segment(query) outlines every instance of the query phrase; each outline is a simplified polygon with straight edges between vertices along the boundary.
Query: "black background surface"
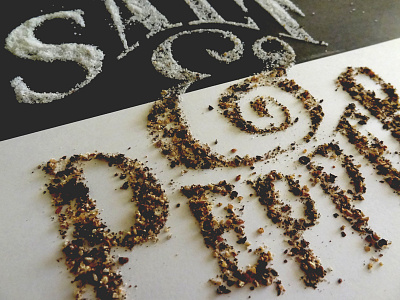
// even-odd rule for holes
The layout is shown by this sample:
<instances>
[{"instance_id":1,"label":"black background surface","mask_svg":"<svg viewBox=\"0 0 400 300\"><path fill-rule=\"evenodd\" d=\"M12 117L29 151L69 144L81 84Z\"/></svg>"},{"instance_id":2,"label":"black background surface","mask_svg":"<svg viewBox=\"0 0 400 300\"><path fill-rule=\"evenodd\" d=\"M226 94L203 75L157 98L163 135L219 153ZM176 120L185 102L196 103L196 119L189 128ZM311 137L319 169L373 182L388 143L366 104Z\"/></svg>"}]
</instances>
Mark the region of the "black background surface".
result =
<instances>
[{"instance_id":1,"label":"black background surface","mask_svg":"<svg viewBox=\"0 0 400 300\"><path fill-rule=\"evenodd\" d=\"M40 0L34 1L16 0L4 2L1 11L0 37L2 44L0 51L1 74L0 81L1 100L0 105L0 141L88 118L153 101L159 97L160 91L176 85L179 81L166 78L155 70L151 62L153 51L157 46L171 35L187 30L202 28L212 28L230 31L239 37L245 44L244 56L240 60L227 65L212 58L205 52L207 48L223 52L231 49L231 43L214 34L193 34L179 38L173 45L173 54L182 66L190 70L213 75L192 85L190 91L247 76L261 71L264 67L263 62L254 56L251 47L257 39L269 35L278 37L280 32L286 32L274 19L253 0L245 0L244 3L249 11L245 14L233 0L209 0L209 2L226 21L246 22L245 16L252 18L261 29L257 30L224 24L211 24L189 25L189 22L197 19L184 0L149 0L172 23L182 22L184 26L166 30L146 39L147 30L140 24L129 26L126 33L129 46L139 40L140 46L119 61L117 57L124 49L117 32L113 26L112 19L103 2L99 0L60 0L56 1ZM314 39L327 42L330 46L322 46L282 37L281 38L293 47L296 53L296 63L303 62L378 43L400 37L400 0L322 0L318 1L292 0L306 14L305 18L290 12L297 21ZM85 79L85 71L77 63L56 61L51 63L22 59L14 55L4 48L6 37L12 30L28 19L48 13L76 9L83 9L86 26L82 28L70 20L60 19L47 21L35 31L36 37L44 43L51 44L72 43L91 44L96 46L105 53L102 72L89 84L75 93L64 98L47 104L23 104L17 102L10 80L20 75L30 88L37 92L65 92ZM116 0L123 16L130 16L120 0Z\"/></svg>"}]
</instances>

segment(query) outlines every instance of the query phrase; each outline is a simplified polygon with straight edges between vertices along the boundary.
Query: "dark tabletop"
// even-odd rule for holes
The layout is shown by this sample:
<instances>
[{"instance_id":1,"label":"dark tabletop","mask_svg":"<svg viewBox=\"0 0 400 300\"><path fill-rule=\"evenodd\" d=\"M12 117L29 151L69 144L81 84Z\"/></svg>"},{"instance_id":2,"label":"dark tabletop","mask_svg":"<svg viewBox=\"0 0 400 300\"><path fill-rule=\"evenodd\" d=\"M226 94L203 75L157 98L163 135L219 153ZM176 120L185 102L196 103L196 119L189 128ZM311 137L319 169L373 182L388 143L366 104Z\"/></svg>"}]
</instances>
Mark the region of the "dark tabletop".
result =
<instances>
[{"instance_id":1,"label":"dark tabletop","mask_svg":"<svg viewBox=\"0 0 400 300\"><path fill-rule=\"evenodd\" d=\"M194 90L247 76L259 72L265 68L265 64L252 53L252 46L255 41L265 36L274 36L289 44L296 52L296 63L303 62L382 42L400 37L400 0L321 0L317 1L295 0L291 1L306 15L302 16L293 11L286 11L314 40L327 42L327 46L297 40L279 35L287 32L272 15L265 10L254 0L243 0L247 13L233 0L212 0L208 1L225 23L214 23L192 24L197 17L184 0L154 0L150 1L171 24L182 23L182 25L159 32L150 37L145 37L149 32L142 24L134 23L125 27L125 36L129 47L139 41L139 46L120 59L116 58L124 51L124 46L104 1L94 0L60 0L56 1L40 0L35 1L15 0L3 2L0 32L3 46L0 50L1 67L0 88L2 93L1 97L0 140L7 139L115 111L156 100L162 90L180 84L179 80L167 78L155 70L151 62L153 51L164 41L175 34L198 29L217 29L235 34L244 44L244 53L241 59L229 64L215 60L207 54L206 49L212 49L222 53L231 49L231 43L217 34L196 34L182 35L173 42L173 56L183 68L212 75L193 84L189 90ZM89 84L65 98L46 104L32 104L18 103L10 81L19 75L33 91L40 92L65 92L85 79L85 70L75 62L56 61L52 63L23 59L14 55L4 47L8 34L25 21L46 14L77 9L82 10L86 26L82 27L71 20L57 19L47 21L35 30L35 36L45 44L73 43L97 46L105 54L102 70ZM132 16L121 0L115 0L124 21ZM258 27L257 29L234 25L227 22L246 23L250 17Z\"/></svg>"}]
</instances>

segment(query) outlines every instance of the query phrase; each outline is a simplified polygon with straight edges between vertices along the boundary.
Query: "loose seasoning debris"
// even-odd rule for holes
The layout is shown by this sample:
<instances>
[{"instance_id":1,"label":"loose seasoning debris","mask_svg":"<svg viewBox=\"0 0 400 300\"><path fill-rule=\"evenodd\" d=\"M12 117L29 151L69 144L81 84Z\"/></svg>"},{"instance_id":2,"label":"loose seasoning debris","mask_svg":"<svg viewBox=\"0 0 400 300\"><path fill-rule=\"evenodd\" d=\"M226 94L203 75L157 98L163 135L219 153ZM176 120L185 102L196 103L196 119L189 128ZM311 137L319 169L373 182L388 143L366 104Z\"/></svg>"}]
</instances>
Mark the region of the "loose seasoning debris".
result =
<instances>
[{"instance_id":1,"label":"loose seasoning debris","mask_svg":"<svg viewBox=\"0 0 400 300\"><path fill-rule=\"evenodd\" d=\"M315 183L319 182L324 192L330 196L337 209L341 212L343 218L349 222L354 230L358 232L365 238L365 242L370 246L375 246L376 249L380 249L388 244L386 240L379 237L372 229L368 227L368 223L369 217L365 216L361 210L354 207L351 202L364 199L362 195L367 190L362 175L349 156L343 153L343 150L336 144L330 143L321 145L316 149L314 153L310 154L311 157L318 155L331 159L336 159L341 162L351 180L350 182L354 187L354 191L351 191L352 196L350 198L339 186L335 185L335 177L333 174L329 174L323 171L325 169L321 166L317 166L314 162L309 162L306 166L314 178ZM345 238L344 225L341 228L341 235Z\"/></svg>"},{"instance_id":2,"label":"loose seasoning debris","mask_svg":"<svg viewBox=\"0 0 400 300\"><path fill-rule=\"evenodd\" d=\"M228 167L251 166L256 162L267 160L285 151L279 146L265 154L252 157L248 155L242 157L237 155L233 158L228 158L222 155L212 153L210 147L206 144L202 144L193 137L188 127L183 118L181 110L179 107L179 95L184 91L181 89L171 89L162 92L162 99L157 101L152 108L148 116L148 122L147 126L149 129L156 147L170 160L170 165L172 168L178 165L182 165L192 169L210 169L218 167ZM291 93L297 99L301 101L310 115L311 123L310 132L303 138L307 143L315 133L324 115L321 107L308 91L301 89L294 81L284 78L285 73L285 69L279 69L269 72L263 72L250 78L244 80L242 83L231 86L224 95L220 98L219 105L224 111L224 115L228 117L234 124L242 130L252 133L262 133L273 132L287 128L291 122L289 117L282 128L274 127L276 130L267 129L267 131L259 130L250 123L243 120L236 102L241 96L253 89L260 86L275 86L284 91Z\"/></svg>"},{"instance_id":3,"label":"loose seasoning debris","mask_svg":"<svg viewBox=\"0 0 400 300\"><path fill-rule=\"evenodd\" d=\"M287 241L291 248L284 252L295 258L300 265L300 269L304 272L303 280L306 286L316 288L318 283L323 279L326 273L318 258L314 255L313 251L309 247L309 242L303 239L302 235L305 230L315 225L319 216L315 208L314 202L309 195L307 186L301 187L293 175L284 176L276 171L271 171L270 173L253 181L247 181L253 187L257 194L260 203L267 208L267 215L272 221L276 225L284 229L285 234L290 239ZM280 200L274 184L278 180L286 180L290 188L289 190L300 202L304 204L304 210L305 218L295 219L291 217L291 207Z\"/></svg>"},{"instance_id":4,"label":"loose seasoning debris","mask_svg":"<svg viewBox=\"0 0 400 300\"><path fill-rule=\"evenodd\" d=\"M205 186L195 185L183 187L181 191L189 200L189 205L190 209L200 226L201 230L206 246L212 249L214 257L217 259L221 272L221 279L229 286L235 285L239 288L251 283L253 287L268 286L275 282L277 290L279 296L284 290L281 281L277 280L278 272L268 266L268 264L272 259L272 254L261 249L255 252L258 254L258 260L256 264L248 267L244 270L239 269L237 263L237 258L238 252L222 237L224 233L233 230L237 236L237 243L242 244L247 244L247 238L244 232L244 221L235 214L232 203L227 205L227 219L220 222L212 215L213 203L208 200L209 194L214 193L228 197L233 201L237 198L238 194L233 190L233 186L225 182L227 181L222 181L217 184L209 184ZM217 294L223 294L231 292L225 285L220 285L217 290Z\"/></svg>"},{"instance_id":5,"label":"loose seasoning debris","mask_svg":"<svg viewBox=\"0 0 400 300\"><path fill-rule=\"evenodd\" d=\"M62 238L66 238L68 230L72 229L71 241L66 239L62 251L65 255L65 262L71 274L75 276L75 281L78 289L75 294L76 299L82 299L86 286L93 285L97 299L125 299L125 294L122 277L117 270L118 266L115 257L111 255L111 247L118 246L130 249L149 240L155 240L157 235L165 224L168 213L168 204L166 196L160 185L148 169L138 161L128 158L122 154L112 154L92 153L94 154L77 155L71 156L68 160L65 156L58 161L53 159L43 166L43 171L52 177L47 188L52 197L52 203L56 208ZM106 162L110 167L115 165L122 173L121 180L127 180L124 184L130 187L133 194L131 201L137 206L137 211L133 217L132 225L128 231L111 232L102 221L94 199L90 198L89 190L85 183L84 174L80 164L94 159ZM119 257L118 261L121 266L129 261L127 257Z\"/></svg>"}]
</instances>

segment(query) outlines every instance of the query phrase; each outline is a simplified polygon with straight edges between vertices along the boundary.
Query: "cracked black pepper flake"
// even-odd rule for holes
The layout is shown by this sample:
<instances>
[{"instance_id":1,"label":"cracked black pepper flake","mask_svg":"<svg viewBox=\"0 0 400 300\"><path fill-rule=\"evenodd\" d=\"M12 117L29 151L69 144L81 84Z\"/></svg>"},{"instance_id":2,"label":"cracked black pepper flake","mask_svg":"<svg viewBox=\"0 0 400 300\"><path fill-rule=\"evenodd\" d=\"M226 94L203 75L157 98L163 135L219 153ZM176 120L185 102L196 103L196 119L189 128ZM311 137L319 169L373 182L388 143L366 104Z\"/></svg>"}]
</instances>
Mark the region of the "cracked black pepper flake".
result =
<instances>
[{"instance_id":1,"label":"cracked black pepper flake","mask_svg":"<svg viewBox=\"0 0 400 300\"><path fill-rule=\"evenodd\" d=\"M232 291L230 290L225 286L223 285L220 285L217 289L217 293L220 294L228 294Z\"/></svg>"},{"instance_id":2,"label":"cracked black pepper flake","mask_svg":"<svg viewBox=\"0 0 400 300\"><path fill-rule=\"evenodd\" d=\"M247 242L247 237L246 236L236 241L236 243L241 244L245 244L246 240Z\"/></svg>"},{"instance_id":3,"label":"cracked black pepper flake","mask_svg":"<svg viewBox=\"0 0 400 300\"><path fill-rule=\"evenodd\" d=\"M129 262L129 258L127 257L119 257L118 261L119 263L119 264L123 265Z\"/></svg>"},{"instance_id":4,"label":"cracked black pepper flake","mask_svg":"<svg viewBox=\"0 0 400 300\"><path fill-rule=\"evenodd\" d=\"M124 182L124 183L121 187L121 189L125 190L129 188L129 182Z\"/></svg>"},{"instance_id":5,"label":"cracked black pepper flake","mask_svg":"<svg viewBox=\"0 0 400 300\"><path fill-rule=\"evenodd\" d=\"M377 245L380 249L381 248L388 245L388 241L384 239L380 239L379 241L378 239Z\"/></svg>"},{"instance_id":6,"label":"cracked black pepper flake","mask_svg":"<svg viewBox=\"0 0 400 300\"><path fill-rule=\"evenodd\" d=\"M306 156L302 156L299 158L299 162L304 165L308 164L310 162L310 158Z\"/></svg>"}]
</instances>

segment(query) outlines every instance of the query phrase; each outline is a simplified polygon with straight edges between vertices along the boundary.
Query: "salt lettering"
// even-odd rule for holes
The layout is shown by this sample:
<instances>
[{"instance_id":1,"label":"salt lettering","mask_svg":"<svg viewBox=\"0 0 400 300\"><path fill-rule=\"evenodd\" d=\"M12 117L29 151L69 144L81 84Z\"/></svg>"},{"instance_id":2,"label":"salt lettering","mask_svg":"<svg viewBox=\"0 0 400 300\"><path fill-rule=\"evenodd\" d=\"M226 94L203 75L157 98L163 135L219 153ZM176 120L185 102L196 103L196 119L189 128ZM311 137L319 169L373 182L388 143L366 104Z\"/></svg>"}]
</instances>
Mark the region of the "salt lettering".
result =
<instances>
[{"instance_id":1,"label":"salt lettering","mask_svg":"<svg viewBox=\"0 0 400 300\"><path fill-rule=\"evenodd\" d=\"M17 77L12 80L11 84L14 89L18 102L31 104L38 103L48 103L62 98L80 89L92 81L101 71L104 53L96 47L91 45L71 43L66 43L58 45L48 44L43 43L35 37L34 31L46 21L59 18L64 19L71 19L80 26L85 27L85 23L83 17L83 11L78 10L72 11L64 11L48 14L33 18L25 22L13 30L6 39L6 43L5 48L17 56L26 59L52 62L56 60L67 61L74 61L83 67L87 72L86 79L82 82L77 84L67 92L63 93L54 92L40 93L34 91L29 88L21 77Z\"/></svg>"}]
</instances>

